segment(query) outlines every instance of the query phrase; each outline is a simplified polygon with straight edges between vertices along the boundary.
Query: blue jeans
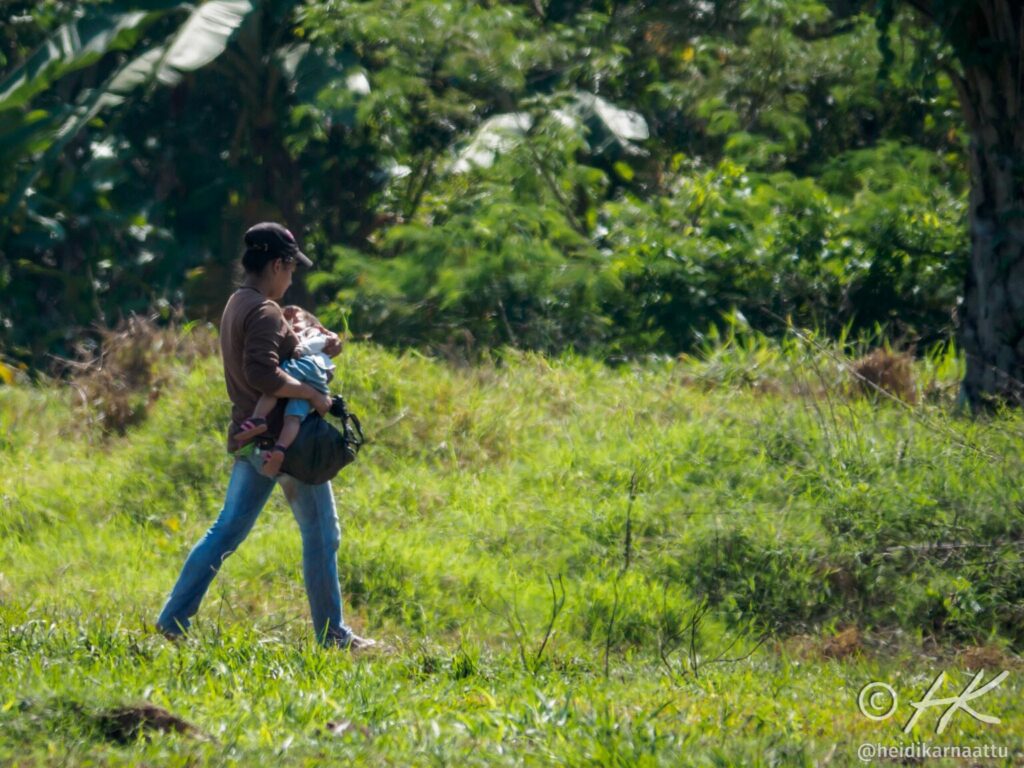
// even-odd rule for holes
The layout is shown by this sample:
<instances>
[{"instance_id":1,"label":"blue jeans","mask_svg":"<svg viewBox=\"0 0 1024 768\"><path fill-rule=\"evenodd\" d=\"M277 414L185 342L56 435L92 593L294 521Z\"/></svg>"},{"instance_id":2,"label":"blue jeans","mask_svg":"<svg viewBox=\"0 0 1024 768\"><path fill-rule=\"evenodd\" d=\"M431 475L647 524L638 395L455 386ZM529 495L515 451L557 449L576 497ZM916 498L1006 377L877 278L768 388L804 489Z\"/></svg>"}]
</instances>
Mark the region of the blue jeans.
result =
<instances>
[{"instance_id":1,"label":"blue jeans","mask_svg":"<svg viewBox=\"0 0 1024 768\"><path fill-rule=\"evenodd\" d=\"M260 458L258 452L247 458L237 458L229 482L224 506L215 522L190 553L157 622L159 629L170 634L184 634L225 558L235 551L248 534L276 484L279 480L299 526L302 542L304 580L315 632L319 643L348 645L352 632L344 623L336 555L340 541L340 530L330 483L308 485L285 475L269 479L256 469Z\"/></svg>"}]
</instances>

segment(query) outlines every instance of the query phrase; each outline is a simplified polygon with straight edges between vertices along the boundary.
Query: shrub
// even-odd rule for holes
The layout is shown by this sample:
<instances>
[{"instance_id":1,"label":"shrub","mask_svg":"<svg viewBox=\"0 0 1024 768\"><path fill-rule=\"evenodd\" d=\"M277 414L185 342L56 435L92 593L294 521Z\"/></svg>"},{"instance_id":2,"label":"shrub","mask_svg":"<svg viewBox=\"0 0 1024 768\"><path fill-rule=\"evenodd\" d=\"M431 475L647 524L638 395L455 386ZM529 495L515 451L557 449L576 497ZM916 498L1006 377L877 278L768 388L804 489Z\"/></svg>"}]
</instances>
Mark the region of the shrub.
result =
<instances>
[{"instance_id":1,"label":"shrub","mask_svg":"<svg viewBox=\"0 0 1024 768\"><path fill-rule=\"evenodd\" d=\"M186 325L181 328L174 324L162 327L156 324L155 319L133 315L113 329L100 329L99 351L95 352L87 345L79 345L79 361L63 361L74 372L68 384L76 393L78 406L86 420L100 427L104 432L123 435L128 428L142 422L170 379L173 362L187 363L215 353L216 342L209 326Z\"/></svg>"},{"instance_id":2,"label":"shrub","mask_svg":"<svg viewBox=\"0 0 1024 768\"><path fill-rule=\"evenodd\" d=\"M807 543L780 537L773 541L762 533L758 534L739 528L721 532L715 531L701 534L691 551L682 556L676 566L685 581L697 595L706 595L711 604L722 607L735 624L745 625L752 622L773 631L785 633L803 629L810 623L825 616L829 610L830 595L814 550Z\"/></svg>"}]
</instances>

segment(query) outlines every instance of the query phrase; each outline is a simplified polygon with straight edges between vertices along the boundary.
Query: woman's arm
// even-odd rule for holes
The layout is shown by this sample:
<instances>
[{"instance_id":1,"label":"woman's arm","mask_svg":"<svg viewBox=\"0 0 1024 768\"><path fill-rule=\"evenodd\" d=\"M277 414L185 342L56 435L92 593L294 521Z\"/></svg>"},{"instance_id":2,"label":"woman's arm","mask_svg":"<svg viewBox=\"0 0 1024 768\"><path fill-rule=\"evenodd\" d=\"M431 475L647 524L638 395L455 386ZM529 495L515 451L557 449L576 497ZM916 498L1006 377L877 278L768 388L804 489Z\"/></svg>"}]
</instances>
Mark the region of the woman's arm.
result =
<instances>
[{"instance_id":1,"label":"woman's arm","mask_svg":"<svg viewBox=\"0 0 1024 768\"><path fill-rule=\"evenodd\" d=\"M264 394L280 398L308 400L321 415L326 414L331 405L331 398L308 385L298 381L279 367L279 351L286 329L280 310L267 301L255 311L247 321L245 332L244 365L244 376L251 387Z\"/></svg>"},{"instance_id":2,"label":"woman's arm","mask_svg":"<svg viewBox=\"0 0 1024 768\"><path fill-rule=\"evenodd\" d=\"M333 401L330 396L320 392L309 385L300 382L282 371L287 381L271 394L277 398L298 399L304 399L309 401L314 409L322 416L328 412Z\"/></svg>"}]
</instances>

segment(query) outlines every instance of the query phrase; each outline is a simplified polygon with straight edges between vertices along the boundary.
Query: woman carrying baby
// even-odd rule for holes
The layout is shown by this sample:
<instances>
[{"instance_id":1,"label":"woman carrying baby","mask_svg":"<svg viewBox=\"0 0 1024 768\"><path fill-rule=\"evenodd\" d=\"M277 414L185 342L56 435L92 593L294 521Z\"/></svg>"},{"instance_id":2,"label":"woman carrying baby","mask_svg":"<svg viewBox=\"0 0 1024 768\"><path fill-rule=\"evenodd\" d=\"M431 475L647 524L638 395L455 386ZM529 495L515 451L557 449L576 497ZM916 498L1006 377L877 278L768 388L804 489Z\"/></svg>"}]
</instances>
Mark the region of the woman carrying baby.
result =
<instances>
[{"instance_id":1,"label":"woman carrying baby","mask_svg":"<svg viewBox=\"0 0 1024 768\"><path fill-rule=\"evenodd\" d=\"M376 645L374 641L357 636L344 624L336 554L341 538L330 482L311 486L286 475L265 472L273 456L239 450L243 422L250 421L262 396L274 398L273 407L267 409L262 434L279 442L285 422L286 403L301 403L307 414L311 407L323 415L331 409L332 400L325 390L290 375L280 362L293 358L301 341L287 321L278 303L290 286L296 265L312 266L312 262L302 253L292 233L279 224L262 222L245 232L244 281L228 300L221 320L220 339L226 386L232 405L232 419L228 431L228 450L236 456L222 511L211 528L192 550L157 621L157 629L170 639L184 635L208 588L225 559L235 551L248 534L276 484L280 484L299 526L302 542L304 579L317 641L324 645L360 650ZM327 360L341 350L340 340L317 323L319 351Z\"/></svg>"}]
</instances>

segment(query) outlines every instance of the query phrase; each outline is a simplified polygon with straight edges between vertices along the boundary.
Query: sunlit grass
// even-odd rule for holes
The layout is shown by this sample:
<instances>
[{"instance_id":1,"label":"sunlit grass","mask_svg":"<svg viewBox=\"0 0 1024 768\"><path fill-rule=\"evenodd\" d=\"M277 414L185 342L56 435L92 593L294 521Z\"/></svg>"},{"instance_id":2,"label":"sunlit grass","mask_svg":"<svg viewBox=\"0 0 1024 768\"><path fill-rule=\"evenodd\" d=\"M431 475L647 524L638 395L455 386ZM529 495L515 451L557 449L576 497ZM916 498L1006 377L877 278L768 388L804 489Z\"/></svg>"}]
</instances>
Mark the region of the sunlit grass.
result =
<instances>
[{"instance_id":1,"label":"sunlit grass","mask_svg":"<svg viewBox=\"0 0 1024 768\"><path fill-rule=\"evenodd\" d=\"M153 634L150 626L187 553L219 509L230 465L222 435L228 409L216 359L177 371L147 419L124 437L104 436L57 386L0 388L0 659L0 763L262 764L348 761L373 764L853 764L861 741L899 742L910 704L943 668L951 673L947 696L968 683L969 649L984 646L1012 675L977 708L1003 718L997 727L957 716L949 732L936 738L932 716L916 736L943 743L991 741L1024 751L1024 709L1015 654L1022 642L1020 416L1009 414L975 421L954 415L956 351L933 355L914 368L922 395L914 406L856 395L840 348L732 337L714 342L700 358L609 368L589 359L503 352L478 367L458 369L422 357L355 345L344 356L339 380L372 441L334 485L344 535L339 557L349 622L394 647L392 653L360 660L313 646L302 583L298 531L280 494L275 494L246 544L227 562L204 603L193 637L178 647ZM200 736L158 733L125 745L105 731L104 711L147 700L195 724ZM890 682L902 696L899 717L877 724L857 712L856 692L874 678ZM859 633L852 654L830 659L829 637L850 626ZM551 615L560 578L566 602Z\"/></svg>"}]
</instances>

